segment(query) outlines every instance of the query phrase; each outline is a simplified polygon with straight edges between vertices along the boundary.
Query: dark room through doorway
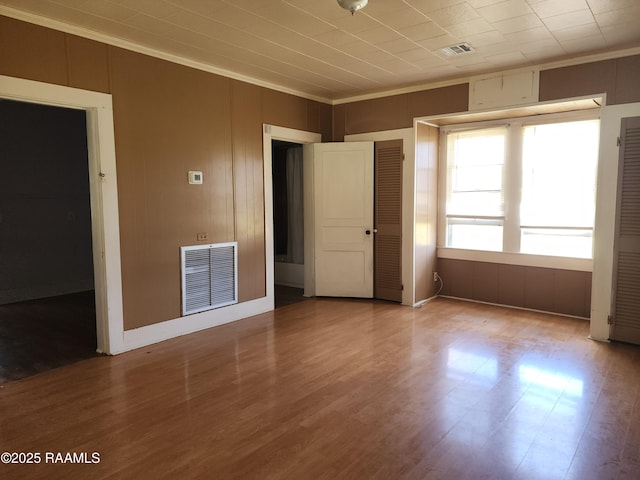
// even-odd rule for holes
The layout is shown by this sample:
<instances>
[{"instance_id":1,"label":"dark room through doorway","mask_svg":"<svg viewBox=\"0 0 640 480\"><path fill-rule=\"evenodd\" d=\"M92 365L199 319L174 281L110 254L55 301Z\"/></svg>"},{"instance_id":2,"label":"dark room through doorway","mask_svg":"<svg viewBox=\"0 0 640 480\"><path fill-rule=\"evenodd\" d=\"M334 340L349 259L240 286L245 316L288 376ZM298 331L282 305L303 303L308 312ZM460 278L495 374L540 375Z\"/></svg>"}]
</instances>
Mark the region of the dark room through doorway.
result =
<instances>
[{"instance_id":1,"label":"dark room through doorway","mask_svg":"<svg viewBox=\"0 0 640 480\"><path fill-rule=\"evenodd\" d=\"M86 111L0 99L0 241L0 384L21 378L97 355L95 295L94 290L91 213L88 165Z\"/></svg>"},{"instance_id":2,"label":"dark room through doorway","mask_svg":"<svg viewBox=\"0 0 640 480\"><path fill-rule=\"evenodd\" d=\"M272 163L273 209L275 306L277 308L305 300L304 294L304 219L303 196L303 160L302 145L295 143L277 140L272 140Z\"/></svg>"}]
</instances>

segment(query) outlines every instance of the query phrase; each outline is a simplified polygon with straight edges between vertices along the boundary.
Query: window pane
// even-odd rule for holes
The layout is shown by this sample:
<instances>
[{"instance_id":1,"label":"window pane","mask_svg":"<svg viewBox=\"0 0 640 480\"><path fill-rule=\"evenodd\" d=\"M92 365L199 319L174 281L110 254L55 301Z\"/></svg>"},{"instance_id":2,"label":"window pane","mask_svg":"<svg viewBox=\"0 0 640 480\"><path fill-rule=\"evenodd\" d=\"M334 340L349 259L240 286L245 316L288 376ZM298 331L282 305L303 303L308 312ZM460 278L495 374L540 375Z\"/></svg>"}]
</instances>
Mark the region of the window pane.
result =
<instances>
[{"instance_id":1,"label":"window pane","mask_svg":"<svg viewBox=\"0 0 640 480\"><path fill-rule=\"evenodd\" d=\"M530 126L524 128L521 215L521 225L526 226L581 227L594 227L596 175L599 138L599 120L583 121Z\"/></svg>"},{"instance_id":2,"label":"window pane","mask_svg":"<svg viewBox=\"0 0 640 480\"><path fill-rule=\"evenodd\" d=\"M447 229L447 246L455 248L494 251L501 251L503 246L503 225L475 223L477 224L469 224L453 223L449 221Z\"/></svg>"},{"instance_id":3,"label":"window pane","mask_svg":"<svg viewBox=\"0 0 640 480\"><path fill-rule=\"evenodd\" d=\"M521 246L521 252L524 253L544 255L586 258L592 258L592 231L588 230L536 229L522 229Z\"/></svg>"},{"instance_id":4,"label":"window pane","mask_svg":"<svg viewBox=\"0 0 640 480\"><path fill-rule=\"evenodd\" d=\"M502 212L497 209L497 205L501 205L503 196L501 192L460 192L453 195L451 201L447 203L447 213L459 216L502 216Z\"/></svg>"},{"instance_id":5,"label":"window pane","mask_svg":"<svg viewBox=\"0 0 640 480\"><path fill-rule=\"evenodd\" d=\"M589 120L524 127L523 144L523 175L521 209L521 226L526 227L582 227L586 230L575 230L522 228L521 233L521 253L588 258L592 257L592 230L595 213L595 196L599 139L599 120Z\"/></svg>"},{"instance_id":6,"label":"window pane","mask_svg":"<svg viewBox=\"0 0 640 480\"><path fill-rule=\"evenodd\" d=\"M448 173L447 214L475 216L502 216L504 211L503 204L503 173L505 150L505 128L493 128L463 132L450 133L448 139Z\"/></svg>"}]
</instances>

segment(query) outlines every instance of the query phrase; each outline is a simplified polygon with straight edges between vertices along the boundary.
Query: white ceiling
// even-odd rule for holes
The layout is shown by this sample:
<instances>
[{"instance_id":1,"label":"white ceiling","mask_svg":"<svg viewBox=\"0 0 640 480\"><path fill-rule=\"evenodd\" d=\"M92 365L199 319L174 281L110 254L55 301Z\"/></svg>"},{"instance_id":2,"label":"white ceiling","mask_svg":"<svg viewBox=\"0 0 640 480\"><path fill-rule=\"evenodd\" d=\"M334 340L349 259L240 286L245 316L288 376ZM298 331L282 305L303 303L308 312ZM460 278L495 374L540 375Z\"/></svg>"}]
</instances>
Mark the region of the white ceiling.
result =
<instances>
[{"instance_id":1,"label":"white ceiling","mask_svg":"<svg viewBox=\"0 0 640 480\"><path fill-rule=\"evenodd\" d=\"M442 81L516 67L640 47L640 0L370 0L369 5L353 16L338 6L335 0L0 0L0 12L19 17L23 13L40 16L182 58L287 90L330 101L368 93ZM439 49L458 42L468 42L476 52L447 58Z\"/></svg>"}]
</instances>

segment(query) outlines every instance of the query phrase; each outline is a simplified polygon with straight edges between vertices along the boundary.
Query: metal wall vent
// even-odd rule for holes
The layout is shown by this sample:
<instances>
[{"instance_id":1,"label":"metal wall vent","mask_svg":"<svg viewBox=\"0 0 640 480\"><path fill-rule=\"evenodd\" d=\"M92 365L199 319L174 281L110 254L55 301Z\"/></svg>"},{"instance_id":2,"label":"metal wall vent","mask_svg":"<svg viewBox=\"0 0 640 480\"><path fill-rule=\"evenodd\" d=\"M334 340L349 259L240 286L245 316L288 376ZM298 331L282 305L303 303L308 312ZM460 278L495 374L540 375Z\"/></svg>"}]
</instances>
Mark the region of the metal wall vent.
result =
<instances>
[{"instance_id":1,"label":"metal wall vent","mask_svg":"<svg viewBox=\"0 0 640 480\"><path fill-rule=\"evenodd\" d=\"M466 42L458 44L449 46L439 49L443 54L447 56L452 56L471 53L476 50L467 43Z\"/></svg>"},{"instance_id":2,"label":"metal wall vent","mask_svg":"<svg viewBox=\"0 0 640 480\"><path fill-rule=\"evenodd\" d=\"M224 243L181 247L182 293L182 315L187 315L237 303L237 242Z\"/></svg>"}]
</instances>

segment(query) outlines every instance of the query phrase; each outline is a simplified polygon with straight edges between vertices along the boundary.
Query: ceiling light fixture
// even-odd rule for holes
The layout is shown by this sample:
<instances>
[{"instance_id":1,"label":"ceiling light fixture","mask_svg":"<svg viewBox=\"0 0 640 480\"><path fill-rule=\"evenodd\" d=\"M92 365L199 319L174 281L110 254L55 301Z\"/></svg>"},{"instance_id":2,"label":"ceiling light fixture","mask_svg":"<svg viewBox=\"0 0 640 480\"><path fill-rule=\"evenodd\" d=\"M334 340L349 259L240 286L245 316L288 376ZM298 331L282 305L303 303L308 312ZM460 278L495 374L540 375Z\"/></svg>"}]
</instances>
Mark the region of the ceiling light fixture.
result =
<instances>
[{"instance_id":1,"label":"ceiling light fixture","mask_svg":"<svg viewBox=\"0 0 640 480\"><path fill-rule=\"evenodd\" d=\"M337 3L343 8L351 12L352 15L357 11L363 8L368 4L368 0L337 0Z\"/></svg>"}]
</instances>

